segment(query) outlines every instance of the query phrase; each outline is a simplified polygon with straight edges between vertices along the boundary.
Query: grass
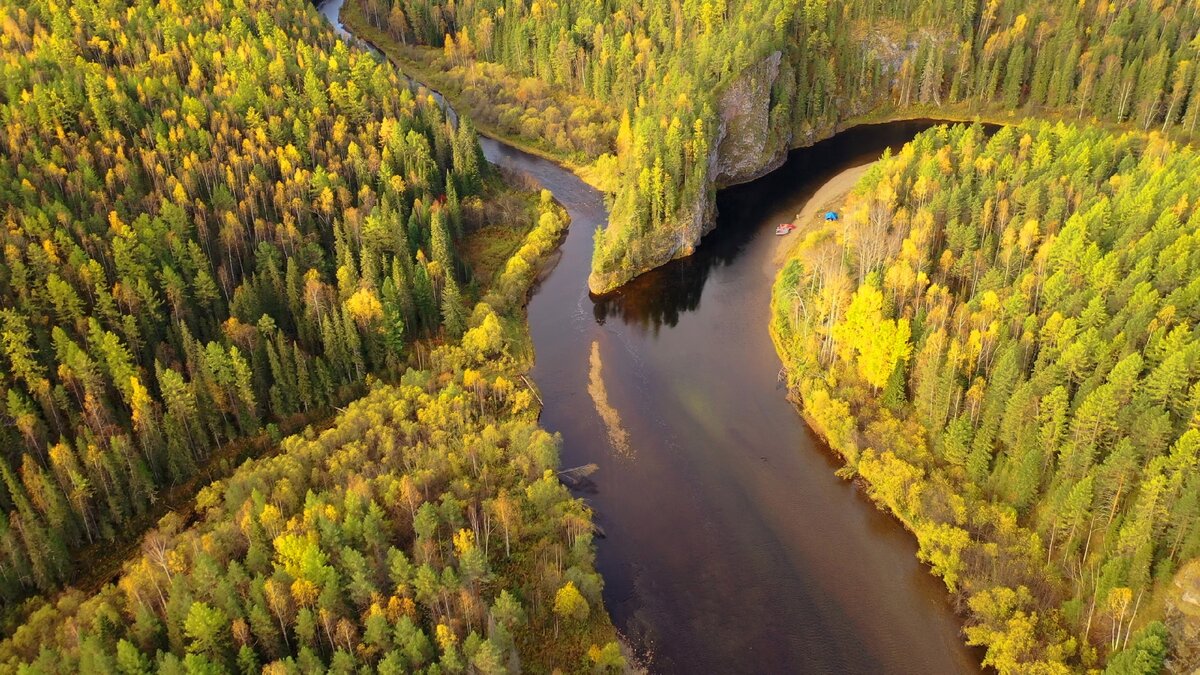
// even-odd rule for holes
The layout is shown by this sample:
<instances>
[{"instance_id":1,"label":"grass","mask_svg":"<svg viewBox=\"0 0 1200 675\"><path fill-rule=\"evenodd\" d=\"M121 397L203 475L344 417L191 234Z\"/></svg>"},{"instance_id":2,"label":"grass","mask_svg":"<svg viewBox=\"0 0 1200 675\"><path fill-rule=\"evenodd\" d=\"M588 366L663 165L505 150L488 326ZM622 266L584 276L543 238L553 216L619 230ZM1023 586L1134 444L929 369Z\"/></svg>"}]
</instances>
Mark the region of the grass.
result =
<instances>
[{"instance_id":1,"label":"grass","mask_svg":"<svg viewBox=\"0 0 1200 675\"><path fill-rule=\"evenodd\" d=\"M483 196L483 208L468 219L465 234L455 242L455 248L460 259L469 270L470 289L467 296L470 301L476 301L486 296L499 277L508 261L521 247L537 223L539 194L525 186L509 183L501 175L488 178Z\"/></svg>"},{"instance_id":2,"label":"grass","mask_svg":"<svg viewBox=\"0 0 1200 675\"><path fill-rule=\"evenodd\" d=\"M532 217L515 222L491 224L471 232L460 241L457 247L461 257L471 270L473 277L480 287L481 294L486 292L511 256L520 248L533 225Z\"/></svg>"}]
</instances>

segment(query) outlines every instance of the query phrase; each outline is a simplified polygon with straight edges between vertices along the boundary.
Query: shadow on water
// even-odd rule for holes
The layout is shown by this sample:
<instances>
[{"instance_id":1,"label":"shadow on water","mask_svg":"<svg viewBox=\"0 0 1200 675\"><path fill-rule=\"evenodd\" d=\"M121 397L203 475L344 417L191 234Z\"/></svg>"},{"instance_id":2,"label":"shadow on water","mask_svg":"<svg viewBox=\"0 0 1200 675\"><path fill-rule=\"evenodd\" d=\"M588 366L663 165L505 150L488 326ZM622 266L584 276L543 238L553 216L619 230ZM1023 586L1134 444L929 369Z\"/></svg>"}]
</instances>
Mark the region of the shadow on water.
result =
<instances>
[{"instance_id":1,"label":"shadow on water","mask_svg":"<svg viewBox=\"0 0 1200 675\"><path fill-rule=\"evenodd\" d=\"M731 265L760 232L763 219L779 211L781 200L791 203L807 201L815 189L844 169L876 160L884 149L896 150L918 133L938 123L932 120L913 120L886 124L857 126L812 146L791 151L784 165L767 175L753 181L721 190L717 195L718 216L716 229L705 237L695 253L644 274L611 294L593 298L595 320L601 324L619 318L628 324L652 331L677 325L680 314L698 309L709 276L713 271Z\"/></svg>"},{"instance_id":2,"label":"shadow on water","mask_svg":"<svg viewBox=\"0 0 1200 675\"><path fill-rule=\"evenodd\" d=\"M541 425L563 436L563 465L597 464L598 470L577 493L590 503L608 536L598 543L596 565L604 580L603 601L621 632L650 657L652 671L693 673L977 673L979 656L963 645L943 587L916 561L913 537L832 473L838 463L796 414L777 378L780 364L767 333L768 305L778 243L773 225L790 217L830 178L908 140L933 122L914 121L853 128L817 145L792 152L784 166L764 178L718 193L719 224L693 255L646 274L605 298L590 298L586 285L594 231L608 220L601 195L563 168L490 139L480 139L488 161L537 181L567 208L572 221L556 267L541 281L526 310L537 359L530 373L544 398ZM604 380L608 402L628 432L628 449L613 447L588 387L591 374ZM330 0L319 8L336 26L341 0Z\"/></svg>"}]
</instances>

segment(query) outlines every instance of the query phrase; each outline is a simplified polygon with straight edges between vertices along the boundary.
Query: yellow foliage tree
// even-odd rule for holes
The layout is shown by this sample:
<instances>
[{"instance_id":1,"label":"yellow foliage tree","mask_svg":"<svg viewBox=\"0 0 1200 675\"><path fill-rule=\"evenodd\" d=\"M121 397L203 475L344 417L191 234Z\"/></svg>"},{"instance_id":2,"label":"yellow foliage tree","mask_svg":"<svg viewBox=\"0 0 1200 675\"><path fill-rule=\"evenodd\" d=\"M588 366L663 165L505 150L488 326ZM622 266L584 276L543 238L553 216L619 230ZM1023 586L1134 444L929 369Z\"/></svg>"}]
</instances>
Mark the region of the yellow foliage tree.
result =
<instances>
[{"instance_id":1,"label":"yellow foliage tree","mask_svg":"<svg viewBox=\"0 0 1200 675\"><path fill-rule=\"evenodd\" d=\"M838 345L838 352L843 360L857 363L858 371L873 388L878 389L885 386L896 367L907 360L911 353L911 329L907 319L891 320L883 316L883 294L872 284L866 284L858 289L853 295L844 320L833 328L833 335Z\"/></svg>"},{"instance_id":2,"label":"yellow foliage tree","mask_svg":"<svg viewBox=\"0 0 1200 675\"><path fill-rule=\"evenodd\" d=\"M345 301L345 306L357 323L365 327L383 316L383 308L381 302L373 290L368 288L361 288Z\"/></svg>"}]
</instances>

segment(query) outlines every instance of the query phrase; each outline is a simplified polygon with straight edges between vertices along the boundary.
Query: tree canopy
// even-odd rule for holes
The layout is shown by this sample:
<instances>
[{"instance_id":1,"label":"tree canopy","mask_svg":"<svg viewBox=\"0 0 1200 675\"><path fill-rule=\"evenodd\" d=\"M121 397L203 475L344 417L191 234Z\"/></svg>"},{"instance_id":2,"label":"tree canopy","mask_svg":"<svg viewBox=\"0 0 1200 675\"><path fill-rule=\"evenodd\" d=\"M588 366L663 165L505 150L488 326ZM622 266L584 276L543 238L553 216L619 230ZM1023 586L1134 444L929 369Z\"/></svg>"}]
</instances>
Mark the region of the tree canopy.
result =
<instances>
[{"instance_id":1,"label":"tree canopy","mask_svg":"<svg viewBox=\"0 0 1200 675\"><path fill-rule=\"evenodd\" d=\"M432 0L352 0L369 24L394 37L409 58L431 64L459 98L503 133L581 163L590 160L614 198L609 228L596 240L592 282L594 291L610 290L635 275L690 250L711 225L713 188L725 178L723 163L763 166L789 147L818 141L848 120L920 112L945 115L1004 114L1015 110L1053 117L1081 118L1192 135L1200 115L1194 38L1200 24L1195 4L1176 0L1054 2L1050 0L853 0L833 4L822 0L688 0L682 2L465 0L449 4ZM750 157L720 150L728 138L735 146L749 139Z\"/></svg>"},{"instance_id":2,"label":"tree canopy","mask_svg":"<svg viewBox=\"0 0 1200 675\"><path fill-rule=\"evenodd\" d=\"M1109 664L1116 672L1154 672L1179 626L1162 627L1163 601L1181 564L1200 555L1200 376L1196 327L1200 314L1200 257L1196 253L1200 155L1159 135L1030 122L988 135L980 126L936 127L872 167L845 201L842 222L815 231L779 274L774 291L772 330L793 387L818 430L870 486L870 494L917 534L921 558L969 608L968 641L987 648L985 662L1003 673L1050 672Z\"/></svg>"},{"instance_id":3,"label":"tree canopy","mask_svg":"<svg viewBox=\"0 0 1200 675\"><path fill-rule=\"evenodd\" d=\"M164 491L195 478L216 457L268 425L296 428L359 394L367 373L401 372L406 340L462 331L461 284L470 280L454 252L454 242L484 195L481 152L469 124L454 129L426 93L412 90L394 69L343 43L305 2L218 2L20 3L0 7L0 205L4 227L0 235L0 403L0 596L6 603L73 579L76 564L68 552L117 539L149 515Z\"/></svg>"},{"instance_id":4,"label":"tree canopy","mask_svg":"<svg viewBox=\"0 0 1200 675\"><path fill-rule=\"evenodd\" d=\"M510 672L623 667L606 612L589 612L589 606L602 607L602 580L595 571L590 511L557 480L559 438L539 428L528 391L514 384L511 359L493 359L481 370L476 354L455 345L436 349L427 370L408 370L395 385L378 385L343 411L326 431L310 429L283 440L278 455L245 463L227 479L206 486L197 497L197 520L189 526L173 515L162 520L114 582L91 596L74 589L39 607L0 647L0 670L28 666L38 672L191 671L354 672L364 666L380 672Z\"/></svg>"}]
</instances>

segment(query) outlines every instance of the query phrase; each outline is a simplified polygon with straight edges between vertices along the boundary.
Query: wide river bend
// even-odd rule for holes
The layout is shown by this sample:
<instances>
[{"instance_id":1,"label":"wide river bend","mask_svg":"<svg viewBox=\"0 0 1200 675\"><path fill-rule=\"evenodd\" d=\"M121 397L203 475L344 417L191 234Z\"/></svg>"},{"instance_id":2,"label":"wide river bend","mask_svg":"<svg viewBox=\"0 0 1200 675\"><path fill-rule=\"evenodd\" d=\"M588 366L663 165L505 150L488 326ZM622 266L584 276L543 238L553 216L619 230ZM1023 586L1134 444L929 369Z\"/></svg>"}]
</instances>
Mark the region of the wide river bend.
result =
<instances>
[{"instance_id":1,"label":"wide river bend","mask_svg":"<svg viewBox=\"0 0 1200 675\"><path fill-rule=\"evenodd\" d=\"M602 195L565 169L486 137L480 140L489 162L528 175L554 194L572 218L557 266L544 278L527 307L537 362L531 374L544 400L541 424L562 434L564 466L594 463L599 467L584 493L607 537L598 541L598 567L605 580L605 603L622 634L648 657L653 672L720 673L953 673L978 671L978 654L964 647L943 586L917 562L915 541L895 520L876 509L852 483L834 477L840 463L798 416L778 378L780 363L768 334L768 307L779 241L773 227L788 220L831 178L904 143L933 122L912 121L852 128L811 147L792 151L785 166L761 179L720 192L718 225L691 256L647 273L605 298L592 298L586 289L594 231L608 219ZM589 378L598 378L628 437L625 445L615 445L589 391ZM341 0L330 0L319 8L336 26Z\"/></svg>"}]
</instances>

